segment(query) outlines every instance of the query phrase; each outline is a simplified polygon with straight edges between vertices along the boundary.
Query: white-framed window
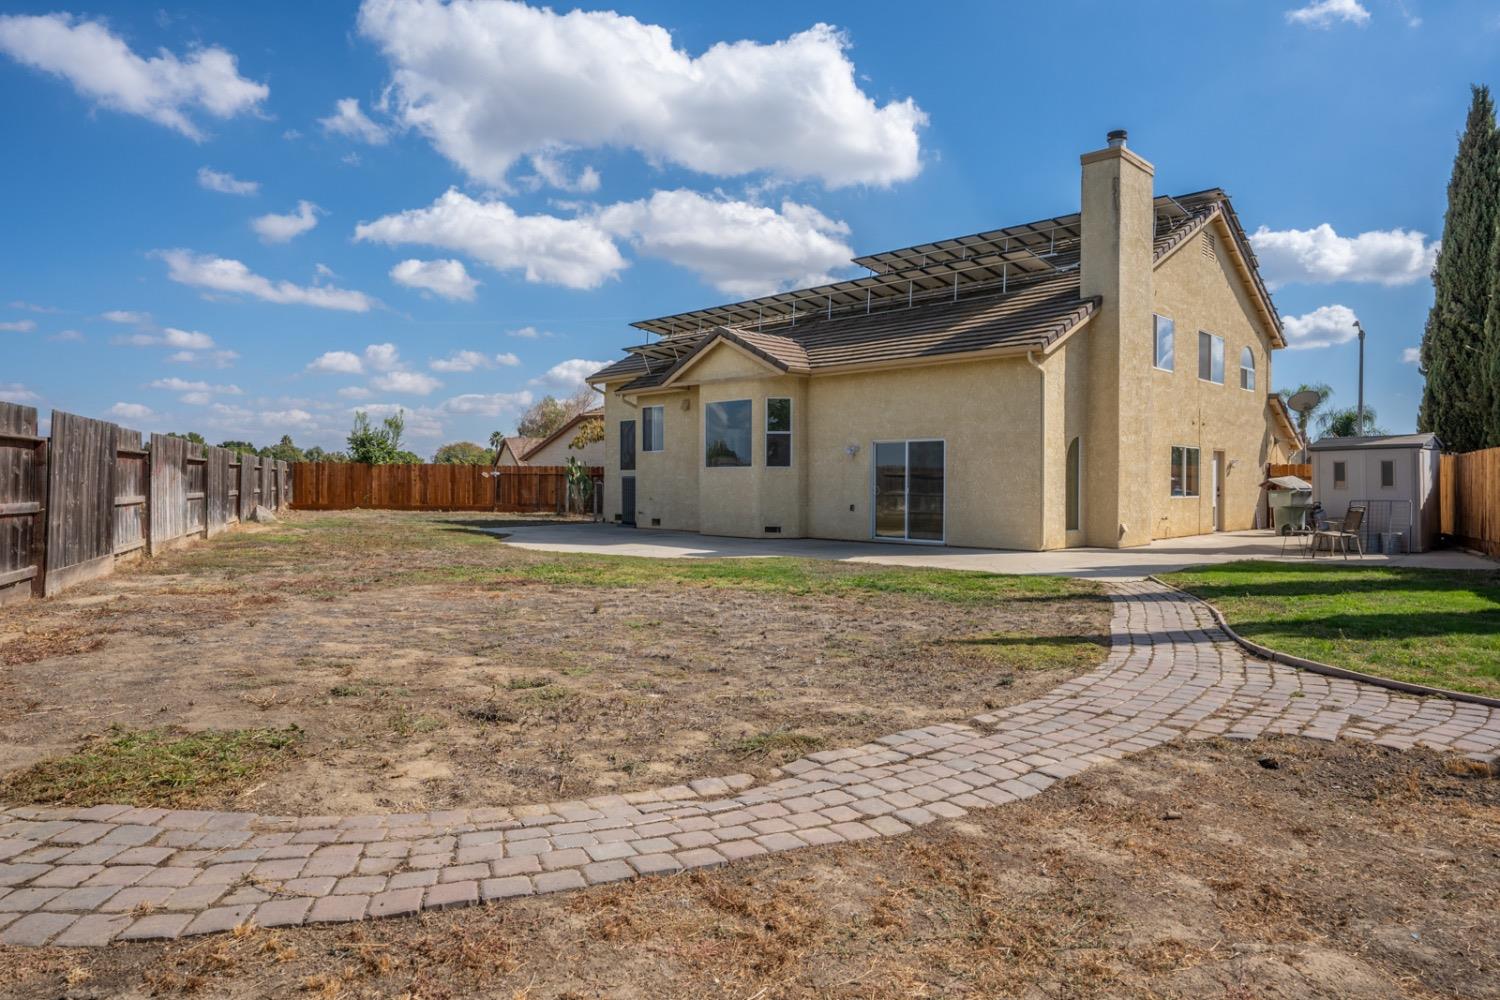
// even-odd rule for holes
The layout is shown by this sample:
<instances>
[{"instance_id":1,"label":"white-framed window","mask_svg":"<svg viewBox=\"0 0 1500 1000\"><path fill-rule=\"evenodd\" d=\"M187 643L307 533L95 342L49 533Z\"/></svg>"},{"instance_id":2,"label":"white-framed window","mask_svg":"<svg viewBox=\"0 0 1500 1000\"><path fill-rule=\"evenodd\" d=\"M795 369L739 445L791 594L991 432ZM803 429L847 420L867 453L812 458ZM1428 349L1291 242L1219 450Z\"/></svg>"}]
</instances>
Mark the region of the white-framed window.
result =
<instances>
[{"instance_id":1,"label":"white-framed window","mask_svg":"<svg viewBox=\"0 0 1500 1000\"><path fill-rule=\"evenodd\" d=\"M1223 385L1224 379L1224 339L1200 330L1199 340L1198 377L1203 380Z\"/></svg>"},{"instance_id":2,"label":"white-framed window","mask_svg":"<svg viewBox=\"0 0 1500 1000\"><path fill-rule=\"evenodd\" d=\"M1199 466L1200 450L1196 447L1172 446L1170 452L1170 496L1175 497L1199 497Z\"/></svg>"},{"instance_id":3,"label":"white-framed window","mask_svg":"<svg viewBox=\"0 0 1500 1000\"><path fill-rule=\"evenodd\" d=\"M1254 355L1251 348L1247 346L1242 350L1240 360L1240 388L1247 390L1254 390L1256 386L1256 372Z\"/></svg>"},{"instance_id":4,"label":"white-framed window","mask_svg":"<svg viewBox=\"0 0 1500 1000\"><path fill-rule=\"evenodd\" d=\"M660 405L644 406L641 411L642 415L642 452L660 452L664 450L664 406Z\"/></svg>"},{"instance_id":5,"label":"white-framed window","mask_svg":"<svg viewBox=\"0 0 1500 1000\"><path fill-rule=\"evenodd\" d=\"M1154 314L1155 333L1154 367L1167 371L1174 371L1174 337L1175 327L1174 322L1171 318Z\"/></svg>"},{"instance_id":6,"label":"white-framed window","mask_svg":"<svg viewBox=\"0 0 1500 1000\"><path fill-rule=\"evenodd\" d=\"M766 467L790 467L792 463L792 400L787 397L768 397L766 403Z\"/></svg>"},{"instance_id":7,"label":"white-framed window","mask_svg":"<svg viewBox=\"0 0 1500 1000\"><path fill-rule=\"evenodd\" d=\"M1333 464L1334 489L1343 489L1347 488L1347 467L1345 462L1336 460Z\"/></svg>"},{"instance_id":8,"label":"white-framed window","mask_svg":"<svg viewBox=\"0 0 1500 1000\"><path fill-rule=\"evenodd\" d=\"M709 467L746 467L752 464L751 448L752 434L752 402L748 399L708 403L704 408L704 431L705 465Z\"/></svg>"}]
</instances>

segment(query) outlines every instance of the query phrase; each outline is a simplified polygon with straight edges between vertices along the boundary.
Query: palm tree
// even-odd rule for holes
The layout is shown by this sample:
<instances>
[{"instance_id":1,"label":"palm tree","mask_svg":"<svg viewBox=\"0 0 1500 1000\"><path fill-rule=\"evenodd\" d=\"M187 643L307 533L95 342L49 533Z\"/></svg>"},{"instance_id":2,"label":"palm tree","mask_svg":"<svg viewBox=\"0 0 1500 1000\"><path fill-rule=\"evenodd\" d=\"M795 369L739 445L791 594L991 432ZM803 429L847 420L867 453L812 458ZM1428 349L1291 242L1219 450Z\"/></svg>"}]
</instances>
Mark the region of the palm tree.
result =
<instances>
[{"instance_id":1,"label":"palm tree","mask_svg":"<svg viewBox=\"0 0 1500 1000\"><path fill-rule=\"evenodd\" d=\"M1377 425L1375 411L1367 404L1365 408L1363 428L1359 426L1359 416L1357 408L1338 409L1321 414L1319 418L1319 428L1321 436L1334 437L1379 436L1388 433Z\"/></svg>"},{"instance_id":2,"label":"palm tree","mask_svg":"<svg viewBox=\"0 0 1500 1000\"><path fill-rule=\"evenodd\" d=\"M489 442L493 453L491 458L492 463L498 459L500 450L504 441L504 435L500 430L496 430L490 435Z\"/></svg>"},{"instance_id":3,"label":"palm tree","mask_svg":"<svg viewBox=\"0 0 1500 1000\"><path fill-rule=\"evenodd\" d=\"M1296 413L1299 434L1304 444L1308 442L1308 434L1309 424L1313 414L1318 412L1327 402L1333 393L1331 387L1327 383L1304 384L1289 389L1285 388L1278 391L1283 401L1288 401L1293 396L1305 391L1316 393L1318 397L1318 404L1310 410ZM1319 417L1319 427L1323 426L1323 418Z\"/></svg>"}]
</instances>

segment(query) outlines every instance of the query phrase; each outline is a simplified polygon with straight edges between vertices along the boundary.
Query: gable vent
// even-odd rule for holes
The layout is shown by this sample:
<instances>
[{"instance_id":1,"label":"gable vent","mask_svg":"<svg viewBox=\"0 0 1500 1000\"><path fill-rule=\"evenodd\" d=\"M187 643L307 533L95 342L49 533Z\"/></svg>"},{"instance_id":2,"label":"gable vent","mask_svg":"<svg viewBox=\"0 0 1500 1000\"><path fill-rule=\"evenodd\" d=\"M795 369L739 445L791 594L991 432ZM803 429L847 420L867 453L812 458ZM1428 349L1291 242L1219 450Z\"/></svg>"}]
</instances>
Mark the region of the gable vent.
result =
<instances>
[{"instance_id":1,"label":"gable vent","mask_svg":"<svg viewBox=\"0 0 1500 1000\"><path fill-rule=\"evenodd\" d=\"M1216 243L1214 235L1208 232L1203 232L1200 245L1202 256L1207 259L1217 261L1217 256Z\"/></svg>"}]
</instances>

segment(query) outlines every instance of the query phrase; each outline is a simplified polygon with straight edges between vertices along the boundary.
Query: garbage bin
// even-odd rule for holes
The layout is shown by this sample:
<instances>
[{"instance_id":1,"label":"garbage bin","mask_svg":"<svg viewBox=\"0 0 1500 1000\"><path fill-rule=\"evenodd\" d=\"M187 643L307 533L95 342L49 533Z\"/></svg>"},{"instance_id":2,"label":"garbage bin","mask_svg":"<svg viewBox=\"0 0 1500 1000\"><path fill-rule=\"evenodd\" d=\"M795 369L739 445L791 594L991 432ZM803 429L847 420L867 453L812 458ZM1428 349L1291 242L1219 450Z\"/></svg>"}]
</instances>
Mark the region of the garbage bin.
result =
<instances>
[{"instance_id":1,"label":"garbage bin","mask_svg":"<svg viewBox=\"0 0 1500 1000\"><path fill-rule=\"evenodd\" d=\"M1402 532L1380 532L1379 537L1380 551L1385 554L1398 554L1404 552L1404 541Z\"/></svg>"}]
</instances>

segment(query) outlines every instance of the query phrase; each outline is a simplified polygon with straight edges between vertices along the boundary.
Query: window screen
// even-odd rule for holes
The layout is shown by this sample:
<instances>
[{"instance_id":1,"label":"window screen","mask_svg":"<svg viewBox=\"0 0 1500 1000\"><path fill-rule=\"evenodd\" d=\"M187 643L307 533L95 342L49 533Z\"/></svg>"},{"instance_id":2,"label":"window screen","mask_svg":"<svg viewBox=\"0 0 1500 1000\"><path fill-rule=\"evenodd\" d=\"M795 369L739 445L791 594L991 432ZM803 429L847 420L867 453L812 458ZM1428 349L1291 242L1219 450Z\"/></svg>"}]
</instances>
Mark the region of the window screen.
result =
<instances>
[{"instance_id":1,"label":"window screen","mask_svg":"<svg viewBox=\"0 0 1500 1000\"><path fill-rule=\"evenodd\" d=\"M664 450L664 407L660 405L643 407L642 412L642 452L659 452Z\"/></svg>"},{"instance_id":2,"label":"window screen","mask_svg":"<svg viewBox=\"0 0 1500 1000\"><path fill-rule=\"evenodd\" d=\"M1157 314L1154 318L1155 326L1155 367L1169 371L1174 370L1174 320Z\"/></svg>"},{"instance_id":3,"label":"window screen","mask_svg":"<svg viewBox=\"0 0 1500 1000\"><path fill-rule=\"evenodd\" d=\"M1381 483L1380 484L1382 488L1390 488L1394 487L1394 460L1383 460L1380 464Z\"/></svg>"},{"instance_id":4,"label":"window screen","mask_svg":"<svg viewBox=\"0 0 1500 1000\"><path fill-rule=\"evenodd\" d=\"M631 471L636 469L636 422L632 420L621 420L619 427L619 443L620 447L619 466L622 471Z\"/></svg>"},{"instance_id":5,"label":"window screen","mask_svg":"<svg viewBox=\"0 0 1500 1000\"><path fill-rule=\"evenodd\" d=\"M1199 333L1199 378L1205 380L1220 384L1224 383L1224 343L1223 338L1204 332Z\"/></svg>"},{"instance_id":6,"label":"window screen","mask_svg":"<svg viewBox=\"0 0 1500 1000\"><path fill-rule=\"evenodd\" d=\"M790 398L767 398L766 409L766 466L771 467L787 467L791 466L792 442L792 402Z\"/></svg>"}]
</instances>

